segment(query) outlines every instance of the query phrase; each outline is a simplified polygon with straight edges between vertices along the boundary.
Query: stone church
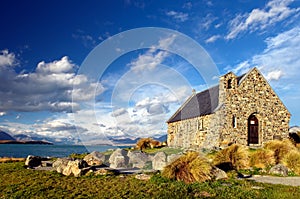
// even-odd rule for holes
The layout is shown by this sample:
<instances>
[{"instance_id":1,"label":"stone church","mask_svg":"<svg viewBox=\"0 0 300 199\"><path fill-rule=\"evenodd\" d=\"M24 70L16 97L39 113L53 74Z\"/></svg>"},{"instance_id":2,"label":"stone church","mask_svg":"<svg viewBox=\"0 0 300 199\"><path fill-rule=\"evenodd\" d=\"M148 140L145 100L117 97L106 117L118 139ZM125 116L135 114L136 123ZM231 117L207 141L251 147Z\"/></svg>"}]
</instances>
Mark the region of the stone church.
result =
<instances>
[{"instance_id":1,"label":"stone church","mask_svg":"<svg viewBox=\"0 0 300 199\"><path fill-rule=\"evenodd\" d=\"M231 72L221 76L218 85L198 93L194 92L187 100L174 114L167 122L168 126L168 146L172 147L193 148L205 148L220 147L222 148L234 143L255 147L259 147L271 140L288 138L289 121L291 115L283 103L257 68L253 68L244 75L238 76Z\"/></svg>"}]
</instances>

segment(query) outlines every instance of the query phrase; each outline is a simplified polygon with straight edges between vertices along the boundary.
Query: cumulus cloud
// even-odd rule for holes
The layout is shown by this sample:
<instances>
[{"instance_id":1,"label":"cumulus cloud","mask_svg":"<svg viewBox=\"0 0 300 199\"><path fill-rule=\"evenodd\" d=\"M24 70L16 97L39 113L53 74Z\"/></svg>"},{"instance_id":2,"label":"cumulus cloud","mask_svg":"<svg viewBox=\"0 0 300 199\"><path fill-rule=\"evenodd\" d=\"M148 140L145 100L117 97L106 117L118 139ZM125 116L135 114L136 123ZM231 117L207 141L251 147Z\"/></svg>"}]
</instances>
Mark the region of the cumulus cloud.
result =
<instances>
[{"instance_id":1,"label":"cumulus cloud","mask_svg":"<svg viewBox=\"0 0 300 199\"><path fill-rule=\"evenodd\" d=\"M78 110L80 101L92 99L95 95L100 94L103 90L102 85L89 82L87 78L83 75L76 75L75 73L77 66L67 57L62 57L61 59L48 63L43 62L38 63L35 71L30 73L18 73L11 67L0 67L0 80L1 78L0 91L1 98L0 105L0 110L5 111L46 111L44 110L58 112L65 111L69 112L73 110ZM7 66L17 61L11 58L12 60L5 62ZM73 90L74 84L77 87ZM11 55L8 57L15 57ZM7 57L10 54L6 54Z\"/></svg>"},{"instance_id":2,"label":"cumulus cloud","mask_svg":"<svg viewBox=\"0 0 300 199\"><path fill-rule=\"evenodd\" d=\"M276 71L272 71L267 74L266 79L270 81L273 80L278 80L283 76L283 72L280 70L274 70Z\"/></svg>"},{"instance_id":3,"label":"cumulus cloud","mask_svg":"<svg viewBox=\"0 0 300 199\"><path fill-rule=\"evenodd\" d=\"M293 14L298 12L300 8L290 8L289 6L294 0L270 0L263 9L257 9L259 8L254 9L249 13L239 14L233 19L229 23L229 32L225 39L233 39L239 35L242 32L250 30L252 32L258 30L262 30L276 23L285 19Z\"/></svg>"},{"instance_id":4,"label":"cumulus cloud","mask_svg":"<svg viewBox=\"0 0 300 199\"><path fill-rule=\"evenodd\" d=\"M1 51L0 52L0 67L9 66L13 66L17 64L18 62L18 60L16 58L14 53L9 53L9 51L7 50L3 50Z\"/></svg>"},{"instance_id":5,"label":"cumulus cloud","mask_svg":"<svg viewBox=\"0 0 300 199\"><path fill-rule=\"evenodd\" d=\"M167 16L171 17L177 21L182 22L184 22L188 20L189 18L188 14L186 13L181 12L177 12L172 10L173 11L167 11L166 14Z\"/></svg>"}]
</instances>

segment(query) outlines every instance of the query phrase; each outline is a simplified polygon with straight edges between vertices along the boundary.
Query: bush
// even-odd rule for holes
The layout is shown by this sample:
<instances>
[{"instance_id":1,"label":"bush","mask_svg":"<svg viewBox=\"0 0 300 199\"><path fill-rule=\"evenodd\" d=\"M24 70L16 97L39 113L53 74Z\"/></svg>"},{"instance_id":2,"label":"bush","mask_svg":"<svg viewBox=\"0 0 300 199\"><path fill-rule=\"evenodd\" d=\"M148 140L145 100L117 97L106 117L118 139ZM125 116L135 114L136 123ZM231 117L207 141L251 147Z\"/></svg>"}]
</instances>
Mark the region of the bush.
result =
<instances>
[{"instance_id":1,"label":"bush","mask_svg":"<svg viewBox=\"0 0 300 199\"><path fill-rule=\"evenodd\" d=\"M171 165L166 166L162 172L162 175L167 178L180 181L184 181L186 183L199 182L203 182L211 179L210 174L212 167L208 161L205 157L200 156L200 154L196 152L188 152L187 154L183 155L170 164Z\"/></svg>"},{"instance_id":2,"label":"bush","mask_svg":"<svg viewBox=\"0 0 300 199\"><path fill-rule=\"evenodd\" d=\"M245 147L235 144L232 145L218 152L215 156L215 157L213 161L214 165L225 171L231 170L233 169L237 170L244 169L248 168L249 160L249 154L248 150Z\"/></svg>"},{"instance_id":3,"label":"bush","mask_svg":"<svg viewBox=\"0 0 300 199\"><path fill-rule=\"evenodd\" d=\"M250 166L258 168L262 168L263 169L267 167L269 167L275 164L274 152L270 150L266 149L258 149L250 155Z\"/></svg>"},{"instance_id":4,"label":"bush","mask_svg":"<svg viewBox=\"0 0 300 199\"><path fill-rule=\"evenodd\" d=\"M290 140L287 139L282 141L278 140L273 140L266 143L264 147L266 149L272 150L274 152L275 164L277 164L281 162L283 158L289 151L296 150L296 148Z\"/></svg>"},{"instance_id":5,"label":"bush","mask_svg":"<svg viewBox=\"0 0 300 199\"><path fill-rule=\"evenodd\" d=\"M300 152L297 150L293 150L291 151L290 151L284 156L282 161L285 166L286 166L294 172L295 174L300 175Z\"/></svg>"},{"instance_id":6,"label":"bush","mask_svg":"<svg viewBox=\"0 0 300 199\"><path fill-rule=\"evenodd\" d=\"M151 138L142 138L138 140L136 144L136 148L139 150L141 150L141 151L145 149L150 148L152 149L153 148L161 147L161 143L158 141Z\"/></svg>"}]
</instances>

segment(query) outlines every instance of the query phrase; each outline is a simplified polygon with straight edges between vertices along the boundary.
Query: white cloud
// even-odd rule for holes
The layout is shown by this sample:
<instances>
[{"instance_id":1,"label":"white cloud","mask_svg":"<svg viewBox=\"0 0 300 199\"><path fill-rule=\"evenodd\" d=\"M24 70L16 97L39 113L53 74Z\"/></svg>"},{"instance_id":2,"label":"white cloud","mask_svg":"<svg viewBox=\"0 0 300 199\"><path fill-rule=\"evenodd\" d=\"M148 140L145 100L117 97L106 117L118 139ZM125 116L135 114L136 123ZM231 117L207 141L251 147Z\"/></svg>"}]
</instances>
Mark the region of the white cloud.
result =
<instances>
[{"instance_id":1,"label":"white cloud","mask_svg":"<svg viewBox=\"0 0 300 199\"><path fill-rule=\"evenodd\" d=\"M186 13L173 11L169 11L165 13L167 14L166 15L170 17L171 17L177 21L182 22L184 22L188 20L189 18L188 14Z\"/></svg>"},{"instance_id":2,"label":"white cloud","mask_svg":"<svg viewBox=\"0 0 300 199\"><path fill-rule=\"evenodd\" d=\"M210 13L208 14L201 20L200 27L206 29L204 30L208 30L210 28L214 21L216 21L218 18L214 16Z\"/></svg>"},{"instance_id":3,"label":"white cloud","mask_svg":"<svg viewBox=\"0 0 300 199\"><path fill-rule=\"evenodd\" d=\"M219 35L214 35L212 36L204 41L206 42L204 43L212 43L216 41L218 39L222 37Z\"/></svg>"},{"instance_id":4,"label":"white cloud","mask_svg":"<svg viewBox=\"0 0 300 199\"><path fill-rule=\"evenodd\" d=\"M276 23L285 19L293 14L298 12L300 8L293 8L287 7L294 1L292 0L272 0L267 3L267 5L262 9L257 9L259 8L254 9L249 13L242 14L238 14L234 19L229 22L229 32L227 36L226 35L226 39L234 39L239 34L242 32L249 30L252 32L258 30L262 30Z\"/></svg>"},{"instance_id":5,"label":"white cloud","mask_svg":"<svg viewBox=\"0 0 300 199\"><path fill-rule=\"evenodd\" d=\"M280 70L277 70L269 72L266 76L266 79L270 81L273 80L278 80L282 77L284 73Z\"/></svg>"},{"instance_id":6,"label":"white cloud","mask_svg":"<svg viewBox=\"0 0 300 199\"><path fill-rule=\"evenodd\" d=\"M175 39L175 35L172 35L170 36L160 40L158 44L156 46L152 46L147 52L141 55L130 63L128 65L132 71L137 72L142 72L145 70L151 70L155 69L158 65L162 63L169 54L168 52L159 50L160 49L166 49L172 44Z\"/></svg>"},{"instance_id":7,"label":"white cloud","mask_svg":"<svg viewBox=\"0 0 300 199\"><path fill-rule=\"evenodd\" d=\"M0 51L0 67L7 66L13 66L17 64L18 62L16 58L14 53L9 53L9 51L7 50L4 50Z\"/></svg>"},{"instance_id":8,"label":"white cloud","mask_svg":"<svg viewBox=\"0 0 300 199\"><path fill-rule=\"evenodd\" d=\"M0 117L6 115L6 112L0 112Z\"/></svg>"},{"instance_id":9,"label":"white cloud","mask_svg":"<svg viewBox=\"0 0 300 199\"><path fill-rule=\"evenodd\" d=\"M0 77L1 81L0 88L1 101L0 108L3 111L38 111L47 110L57 112L65 111L78 110L80 101L91 100L95 95L100 94L104 90L101 84L92 83L83 75L76 75L75 73L77 66L70 61L68 57L62 57L61 59L49 63L41 62L38 64L36 70L30 73L21 73L19 74L10 67L0 67ZM14 62L7 62L7 65ZM74 85L76 88L72 89ZM72 90L73 94L73 100L72 97Z\"/></svg>"}]
</instances>

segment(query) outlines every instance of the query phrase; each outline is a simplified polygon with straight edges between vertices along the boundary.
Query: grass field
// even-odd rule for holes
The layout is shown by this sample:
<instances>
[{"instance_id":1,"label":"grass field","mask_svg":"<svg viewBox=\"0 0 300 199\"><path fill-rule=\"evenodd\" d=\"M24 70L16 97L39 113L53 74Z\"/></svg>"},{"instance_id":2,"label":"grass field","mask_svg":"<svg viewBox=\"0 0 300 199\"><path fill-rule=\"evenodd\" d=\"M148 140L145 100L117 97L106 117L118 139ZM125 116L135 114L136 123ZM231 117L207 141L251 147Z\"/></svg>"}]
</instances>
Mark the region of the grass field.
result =
<instances>
[{"instance_id":1,"label":"grass field","mask_svg":"<svg viewBox=\"0 0 300 199\"><path fill-rule=\"evenodd\" d=\"M247 198L296 198L300 198L300 187L296 187L277 185L264 184L243 180L231 179L224 181L187 184L177 181L172 181L162 178L160 174L156 174L148 181L143 181L135 179L133 175L123 176L124 175L112 176L85 176L77 178L71 176L67 177L51 171L37 171L23 168L24 162L16 162L14 163L0 163L0 198L173 198L171 199L180 198Z\"/></svg>"}]
</instances>

